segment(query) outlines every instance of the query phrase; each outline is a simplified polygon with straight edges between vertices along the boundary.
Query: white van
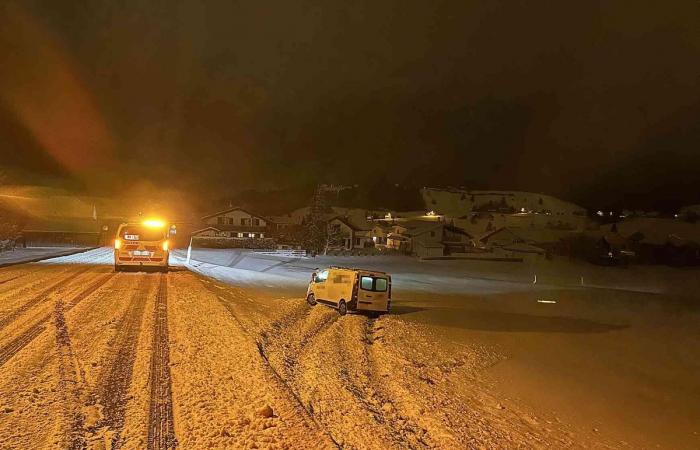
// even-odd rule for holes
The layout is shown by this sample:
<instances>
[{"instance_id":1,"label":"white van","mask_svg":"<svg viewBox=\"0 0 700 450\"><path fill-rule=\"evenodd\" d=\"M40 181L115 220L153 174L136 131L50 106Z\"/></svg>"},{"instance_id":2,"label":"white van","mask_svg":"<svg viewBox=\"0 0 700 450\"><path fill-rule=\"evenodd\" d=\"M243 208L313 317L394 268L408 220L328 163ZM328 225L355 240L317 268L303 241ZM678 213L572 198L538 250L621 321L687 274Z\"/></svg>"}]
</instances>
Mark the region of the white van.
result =
<instances>
[{"instance_id":1,"label":"white van","mask_svg":"<svg viewBox=\"0 0 700 450\"><path fill-rule=\"evenodd\" d=\"M314 274L307 290L307 301L311 306L320 303L336 308L340 315L344 315L349 311L366 311L375 316L390 312L391 300L391 276L384 272L360 269L337 267L333 266Z\"/></svg>"}]
</instances>

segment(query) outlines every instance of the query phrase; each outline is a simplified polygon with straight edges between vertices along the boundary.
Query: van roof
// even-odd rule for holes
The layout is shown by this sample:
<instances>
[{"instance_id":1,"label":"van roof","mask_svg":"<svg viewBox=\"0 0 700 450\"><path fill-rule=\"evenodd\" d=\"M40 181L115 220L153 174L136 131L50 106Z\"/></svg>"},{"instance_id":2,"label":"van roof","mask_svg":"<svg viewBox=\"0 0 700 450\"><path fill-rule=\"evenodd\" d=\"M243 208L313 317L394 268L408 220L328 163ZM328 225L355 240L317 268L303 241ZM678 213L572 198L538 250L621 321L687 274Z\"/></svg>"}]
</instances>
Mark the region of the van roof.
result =
<instances>
[{"instance_id":1,"label":"van roof","mask_svg":"<svg viewBox=\"0 0 700 450\"><path fill-rule=\"evenodd\" d=\"M346 267L340 266L329 266L328 269L343 270L353 271L366 272L379 274L388 275L387 272L369 269L357 268Z\"/></svg>"}]
</instances>

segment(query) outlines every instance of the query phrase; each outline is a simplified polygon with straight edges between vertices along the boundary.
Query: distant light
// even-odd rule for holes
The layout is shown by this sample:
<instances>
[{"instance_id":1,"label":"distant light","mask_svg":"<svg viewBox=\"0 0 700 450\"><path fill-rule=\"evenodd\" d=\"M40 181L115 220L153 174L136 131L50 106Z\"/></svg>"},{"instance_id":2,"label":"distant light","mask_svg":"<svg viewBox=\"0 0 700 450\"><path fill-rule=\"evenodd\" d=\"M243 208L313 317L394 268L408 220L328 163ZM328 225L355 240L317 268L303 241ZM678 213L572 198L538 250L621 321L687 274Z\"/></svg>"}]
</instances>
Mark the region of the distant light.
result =
<instances>
[{"instance_id":1,"label":"distant light","mask_svg":"<svg viewBox=\"0 0 700 450\"><path fill-rule=\"evenodd\" d=\"M525 213L526 211L526 210L523 206L521 209L521 213Z\"/></svg>"},{"instance_id":2,"label":"distant light","mask_svg":"<svg viewBox=\"0 0 700 450\"><path fill-rule=\"evenodd\" d=\"M166 224L165 223L164 221L157 219L147 219L142 222L144 226L151 228L164 228Z\"/></svg>"},{"instance_id":3,"label":"distant light","mask_svg":"<svg viewBox=\"0 0 700 450\"><path fill-rule=\"evenodd\" d=\"M435 211L430 211L425 215L430 216L434 216L436 215Z\"/></svg>"},{"instance_id":4,"label":"distant light","mask_svg":"<svg viewBox=\"0 0 700 450\"><path fill-rule=\"evenodd\" d=\"M679 217L679 214L674 214L674 217L677 218Z\"/></svg>"},{"instance_id":5,"label":"distant light","mask_svg":"<svg viewBox=\"0 0 700 450\"><path fill-rule=\"evenodd\" d=\"M598 216L602 217L604 215L603 211L600 211L600 209L597 213Z\"/></svg>"}]
</instances>

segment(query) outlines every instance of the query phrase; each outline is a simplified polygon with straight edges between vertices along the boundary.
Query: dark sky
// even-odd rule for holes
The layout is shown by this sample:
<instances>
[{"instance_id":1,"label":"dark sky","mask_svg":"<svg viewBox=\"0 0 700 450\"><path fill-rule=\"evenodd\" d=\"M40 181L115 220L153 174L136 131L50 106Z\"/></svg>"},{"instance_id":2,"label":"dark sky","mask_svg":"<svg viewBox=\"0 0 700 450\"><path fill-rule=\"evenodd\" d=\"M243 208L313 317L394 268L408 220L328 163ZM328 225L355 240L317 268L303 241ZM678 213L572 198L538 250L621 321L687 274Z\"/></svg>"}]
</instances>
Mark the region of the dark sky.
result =
<instances>
[{"instance_id":1,"label":"dark sky","mask_svg":"<svg viewBox=\"0 0 700 450\"><path fill-rule=\"evenodd\" d=\"M96 0L88 2L24 1L0 5L0 155L5 165L34 179L68 179L95 192L113 192L137 180L183 189L230 191L251 188L276 188L318 181L367 184L379 182L448 185L540 191L585 202L700 203L700 1L510 1L488 0L436 1L176 1L128 1Z\"/></svg>"}]
</instances>

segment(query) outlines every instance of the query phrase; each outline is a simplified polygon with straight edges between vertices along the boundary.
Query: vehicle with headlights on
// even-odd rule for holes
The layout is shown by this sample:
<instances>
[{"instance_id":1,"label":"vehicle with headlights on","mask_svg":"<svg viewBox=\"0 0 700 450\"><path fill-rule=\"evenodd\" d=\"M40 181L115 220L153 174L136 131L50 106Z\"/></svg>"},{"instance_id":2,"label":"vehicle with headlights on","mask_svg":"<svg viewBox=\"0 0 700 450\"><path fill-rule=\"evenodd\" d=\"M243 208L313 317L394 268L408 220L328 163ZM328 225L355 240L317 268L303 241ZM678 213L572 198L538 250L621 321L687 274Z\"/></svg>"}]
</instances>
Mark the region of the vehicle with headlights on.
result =
<instances>
[{"instance_id":1,"label":"vehicle with headlights on","mask_svg":"<svg viewBox=\"0 0 700 450\"><path fill-rule=\"evenodd\" d=\"M167 273L169 266L169 228L165 222L158 220L147 220L141 223L125 223L119 226L114 244L114 257L115 271L121 271L128 268L153 268Z\"/></svg>"}]
</instances>

